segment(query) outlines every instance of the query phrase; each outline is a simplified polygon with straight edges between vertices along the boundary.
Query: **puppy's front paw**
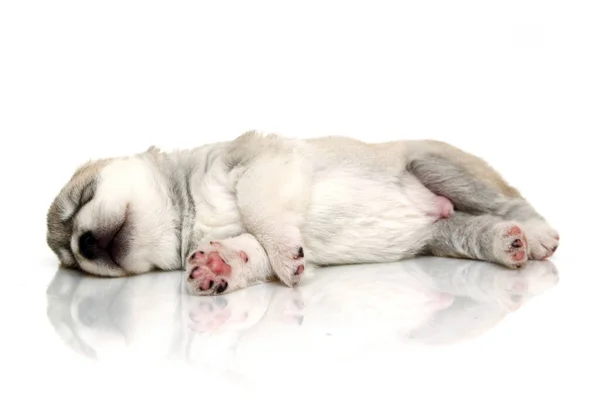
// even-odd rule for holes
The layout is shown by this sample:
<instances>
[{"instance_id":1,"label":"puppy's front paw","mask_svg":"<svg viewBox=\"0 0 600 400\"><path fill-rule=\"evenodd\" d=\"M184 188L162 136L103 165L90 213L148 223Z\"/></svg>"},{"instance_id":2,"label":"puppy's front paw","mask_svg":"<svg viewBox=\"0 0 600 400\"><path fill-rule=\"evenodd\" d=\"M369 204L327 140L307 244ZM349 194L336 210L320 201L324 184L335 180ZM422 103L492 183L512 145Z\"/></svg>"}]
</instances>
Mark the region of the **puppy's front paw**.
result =
<instances>
[{"instance_id":1,"label":"puppy's front paw","mask_svg":"<svg viewBox=\"0 0 600 400\"><path fill-rule=\"evenodd\" d=\"M209 246L204 246L204 250L199 250L193 254L189 259L189 268L188 283L195 287L195 292L199 294L219 294L223 293L227 290L229 285L228 280L232 273L232 267L229 263L240 262L243 258L242 254L237 255L237 260L231 259L226 262L220 253L218 244L215 242L210 242Z\"/></svg>"},{"instance_id":2,"label":"puppy's front paw","mask_svg":"<svg viewBox=\"0 0 600 400\"><path fill-rule=\"evenodd\" d=\"M530 259L539 260L545 259L553 255L557 249L559 244L559 233L546 222L542 220L532 220L524 223L525 232L526 232L529 243L529 251L528 255Z\"/></svg>"},{"instance_id":3,"label":"puppy's front paw","mask_svg":"<svg viewBox=\"0 0 600 400\"><path fill-rule=\"evenodd\" d=\"M186 270L186 283L189 291L196 295L213 295L225 293L249 286L253 284L270 280L273 274L266 254L264 250L253 236L248 234L244 234L239 236L218 241L210 241L201 243L198 247L188 258Z\"/></svg>"},{"instance_id":4,"label":"puppy's front paw","mask_svg":"<svg viewBox=\"0 0 600 400\"><path fill-rule=\"evenodd\" d=\"M277 246L269 255L273 269L280 280L286 285L291 287L299 283L303 274L305 269L304 262L304 250L302 246L294 246L290 248L287 248L283 246Z\"/></svg>"}]
</instances>

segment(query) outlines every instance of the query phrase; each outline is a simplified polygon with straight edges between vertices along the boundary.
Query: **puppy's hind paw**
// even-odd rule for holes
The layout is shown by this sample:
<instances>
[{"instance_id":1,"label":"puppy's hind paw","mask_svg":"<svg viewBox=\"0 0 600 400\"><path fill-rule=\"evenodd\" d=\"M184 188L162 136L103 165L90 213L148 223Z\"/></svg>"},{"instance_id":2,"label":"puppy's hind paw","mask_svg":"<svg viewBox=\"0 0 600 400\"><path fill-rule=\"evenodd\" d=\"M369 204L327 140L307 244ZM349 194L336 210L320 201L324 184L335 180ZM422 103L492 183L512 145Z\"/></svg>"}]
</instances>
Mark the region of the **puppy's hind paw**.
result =
<instances>
[{"instance_id":1,"label":"puppy's hind paw","mask_svg":"<svg viewBox=\"0 0 600 400\"><path fill-rule=\"evenodd\" d=\"M512 269L519 269L528 261L528 241L522 228L517 224L509 222L499 224L498 234L495 238L494 248L497 261L501 264Z\"/></svg>"},{"instance_id":2,"label":"puppy's hind paw","mask_svg":"<svg viewBox=\"0 0 600 400\"><path fill-rule=\"evenodd\" d=\"M534 220L523 223L529 242L528 255L530 259L538 260L542 260L552 256L558 248L560 239L558 232L543 220Z\"/></svg>"}]
</instances>

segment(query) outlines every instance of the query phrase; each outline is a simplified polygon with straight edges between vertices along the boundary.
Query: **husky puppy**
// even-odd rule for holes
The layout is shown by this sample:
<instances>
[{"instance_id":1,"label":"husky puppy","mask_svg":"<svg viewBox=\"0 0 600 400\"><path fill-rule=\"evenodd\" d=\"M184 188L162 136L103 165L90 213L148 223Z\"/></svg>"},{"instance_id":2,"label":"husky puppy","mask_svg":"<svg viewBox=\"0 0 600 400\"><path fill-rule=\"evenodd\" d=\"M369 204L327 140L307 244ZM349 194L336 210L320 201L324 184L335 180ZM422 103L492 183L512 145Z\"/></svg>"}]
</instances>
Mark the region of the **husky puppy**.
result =
<instances>
[{"instance_id":1,"label":"husky puppy","mask_svg":"<svg viewBox=\"0 0 600 400\"><path fill-rule=\"evenodd\" d=\"M116 277L145 273L154 270L185 269L187 289L194 295L220 294L275 279L291 287L301 281L306 268L342 264L391 262L422 255L463 258L490 261L512 269L520 268L530 259L538 260L552 256L559 243L558 233L526 200L483 160L443 142L422 140L369 143L343 137L296 139L250 131L231 141L208 144L197 148L166 153L154 148L131 156L91 161L78 168L50 206L47 218L47 242L64 267L75 267L93 275Z\"/></svg>"}]
</instances>

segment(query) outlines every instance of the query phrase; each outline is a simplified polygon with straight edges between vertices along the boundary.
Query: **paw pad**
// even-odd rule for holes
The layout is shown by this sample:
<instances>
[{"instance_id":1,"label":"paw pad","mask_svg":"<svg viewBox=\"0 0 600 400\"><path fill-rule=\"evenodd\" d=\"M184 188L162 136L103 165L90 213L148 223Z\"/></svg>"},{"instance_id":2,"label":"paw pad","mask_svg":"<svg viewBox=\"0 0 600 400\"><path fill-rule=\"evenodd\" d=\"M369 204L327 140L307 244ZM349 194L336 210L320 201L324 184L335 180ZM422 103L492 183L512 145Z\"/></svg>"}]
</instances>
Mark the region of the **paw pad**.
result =
<instances>
[{"instance_id":1,"label":"paw pad","mask_svg":"<svg viewBox=\"0 0 600 400\"><path fill-rule=\"evenodd\" d=\"M232 271L231 267L221 256L218 251L196 251L190 258L190 263L192 267L188 278L199 291L204 292L212 291L212 293L220 294L226 291L228 287L228 283L226 279L231 275Z\"/></svg>"},{"instance_id":2,"label":"paw pad","mask_svg":"<svg viewBox=\"0 0 600 400\"><path fill-rule=\"evenodd\" d=\"M303 247L299 247L297 253L294 257L294 259L304 258L304 254Z\"/></svg>"},{"instance_id":3,"label":"paw pad","mask_svg":"<svg viewBox=\"0 0 600 400\"><path fill-rule=\"evenodd\" d=\"M524 244L523 243L520 239L515 239L511 244L512 247L515 248L519 248L523 247Z\"/></svg>"},{"instance_id":4,"label":"paw pad","mask_svg":"<svg viewBox=\"0 0 600 400\"><path fill-rule=\"evenodd\" d=\"M522 230L517 226L513 226L507 231L506 235L509 236L513 236L520 235L522 234Z\"/></svg>"},{"instance_id":5,"label":"paw pad","mask_svg":"<svg viewBox=\"0 0 600 400\"><path fill-rule=\"evenodd\" d=\"M519 269L526 263L527 259L528 242L522 228L517 225L507 225L502 225L501 236L501 254L499 259L500 263L509 267L510 268Z\"/></svg>"},{"instance_id":6,"label":"paw pad","mask_svg":"<svg viewBox=\"0 0 600 400\"><path fill-rule=\"evenodd\" d=\"M222 281L216 286L215 290L216 294L220 294L224 292L227 289L228 285L227 281Z\"/></svg>"}]
</instances>

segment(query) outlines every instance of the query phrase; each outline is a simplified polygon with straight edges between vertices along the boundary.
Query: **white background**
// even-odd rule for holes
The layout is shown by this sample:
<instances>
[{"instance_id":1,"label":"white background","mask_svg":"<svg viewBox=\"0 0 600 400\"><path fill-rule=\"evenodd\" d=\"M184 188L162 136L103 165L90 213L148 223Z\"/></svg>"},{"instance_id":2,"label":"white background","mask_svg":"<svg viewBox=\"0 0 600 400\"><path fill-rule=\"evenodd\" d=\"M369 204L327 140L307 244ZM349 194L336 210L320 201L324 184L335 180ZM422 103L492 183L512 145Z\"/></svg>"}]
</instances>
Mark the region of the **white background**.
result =
<instances>
[{"instance_id":1,"label":"white background","mask_svg":"<svg viewBox=\"0 0 600 400\"><path fill-rule=\"evenodd\" d=\"M44 321L45 287L56 271L55 260L45 245L45 214L52 199L77 165L91 158L128 154L156 145L170 149L230 139L249 129L300 137L347 135L370 141L421 138L442 139L486 158L558 228L562 241L555 259L562 281L545 304L515 316L504 332L518 342L523 336L539 344L534 361L521 359L522 349L486 344L492 350L484 365L469 364L469 349L445 357L446 369L438 374L406 378L422 386L389 382L403 396L414 399L424 393L446 394L442 386L463 381L456 389L484 398L496 389L512 397L572 393L575 398L591 398L593 390L585 363L597 363L598 269L598 147L595 140L600 131L600 15L597 1L338 1L59 1L5 1L0 4L0 118L3 227L0 231L3 254L2 307L7 320L2 361L10 369L13 383L48 397L88 375L63 349ZM189 383L174 382L163 384L202 396L204 388ZM289 390L309 383L302 381L302 371L292 371ZM124 379L133 371L120 371L114 374ZM532 317L537 323L519 330Z\"/></svg>"}]
</instances>

